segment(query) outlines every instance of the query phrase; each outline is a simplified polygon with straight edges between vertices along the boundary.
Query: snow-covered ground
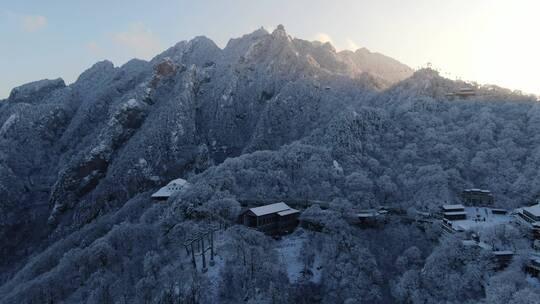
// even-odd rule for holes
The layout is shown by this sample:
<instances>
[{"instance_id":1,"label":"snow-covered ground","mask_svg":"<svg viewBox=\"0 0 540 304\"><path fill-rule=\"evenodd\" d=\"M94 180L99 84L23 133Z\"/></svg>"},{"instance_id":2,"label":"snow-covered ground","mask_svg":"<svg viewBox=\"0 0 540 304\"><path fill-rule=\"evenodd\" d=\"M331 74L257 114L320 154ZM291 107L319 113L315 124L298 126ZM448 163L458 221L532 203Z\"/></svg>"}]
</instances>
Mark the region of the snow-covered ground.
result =
<instances>
[{"instance_id":1,"label":"snow-covered ground","mask_svg":"<svg viewBox=\"0 0 540 304\"><path fill-rule=\"evenodd\" d=\"M210 266L210 252L207 252L207 270L204 274L209 280L212 286L211 291L214 295L215 300L218 298L217 291L219 290L220 276L221 271L225 264L225 260L222 256L221 251L227 239L226 237L223 237L224 231L217 231L214 238L215 246L216 249L214 257L214 265ZM200 257L197 257L197 267L198 271L202 271L202 266L200 261Z\"/></svg>"},{"instance_id":2,"label":"snow-covered ground","mask_svg":"<svg viewBox=\"0 0 540 304\"><path fill-rule=\"evenodd\" d=\"M317 254L315 256L313 268L311 270L313 275L311 279L312 282L316 283L320 283L322 278L323 261L321 255Z\"/></svg>"},{"instance_id":3,"label":"snow-covered ground","mask_svg":"<svg viewBox=\"0 0 540 304\"><path fill-rule=\"evenodd\" d=\"M276 249L280 258L282 263L286 265L288 277L291 282L296 282L301 278L304 267L302 260L302 247L305 242L309 241L309 232L303 230L297 231L294 233L285 237L276 243ZM312 267L308 269L312 274L311 281L317 283L321 281L322 259L319 253L315 253L313 265Z\"/></svg>"},{"instance_id":4,"label":"snow-covered ground","mask_svg":"<svg viewBox=\"0 0 540 304\"><path fill-rule=\"evenodd\" d=\"M513 220L512 216L508 214L504 215L497 214L493 214L490 208L478 207L466 207L465 211L467 214L467 220L460 220L452 221L452 225L454 229L472 230L479 229L511 222Z\"/></svg>"},{"instance_id":5,"label":"snow-covered ground","mask_svg":"<svg viewBox=\"0 0 540 304\"><path fill-rule=\"evenodd\" d=\"M295 233L285 236L280 240L276 242L276 250L281 261L286 267L288 278L291 283L296 282L301 278L304 267L302 260L302 248L304 243L310 240L310 232L298 229ZM224 246L227 238L222 236L221 232L217 232L215 239L216 254L215 255L215 264L211 267L209 263L211 253L207 252L207 270L204 275L211 281L217 291L220 278L220 272L224 266L225 260L220 253L220 247ZM320 282L322 269L322 259L319 253L314 254L313 266L309 269L312 275L310 280L315 283ZM200 257L197 255L197 268L200 273L202 267Z\"/></svg>"},{"instance_id":6,"label":"snow-covered ground","mask_svg":"<svg viewBox=\"0 0 540 304\"><path fill-rule=\"evenodd\" d=\"M214 265L212 266L208 263L206 275L212 283L216 288L216 291L219 283L221 269L223 268L225 263L225 259L218 253L217 252L214 258ZM198 265L198 269L199 267L201 265Z\"/></svg>"},{"instance_id":7,"label":"snow-covered ground","mask_svg":"<svg viewBox=\"0 0 540 304\"><path fill-rule=\"evenodd\" d=\"M296 282L301 277L302 273L303 267L301 259L301 253L302 246L307 239L307 233L299 234L295 234L288 236L283 237L283 239L277 242L276 249L282 262L286 265L288 275L290 282Z\"/></svg>"}]
</instances>

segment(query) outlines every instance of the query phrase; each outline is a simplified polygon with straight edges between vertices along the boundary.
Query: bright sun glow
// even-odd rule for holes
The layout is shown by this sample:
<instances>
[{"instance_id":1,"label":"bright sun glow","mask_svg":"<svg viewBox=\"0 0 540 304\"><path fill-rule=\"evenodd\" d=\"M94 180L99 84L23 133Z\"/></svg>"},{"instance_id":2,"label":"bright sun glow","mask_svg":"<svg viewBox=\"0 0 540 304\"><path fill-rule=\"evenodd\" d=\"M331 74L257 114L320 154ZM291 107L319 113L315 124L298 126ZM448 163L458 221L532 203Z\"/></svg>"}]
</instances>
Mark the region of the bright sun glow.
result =
<instances>
[{"instance_id":1,"label":"bright sun glow","mask_svg":"<svg viewBox=\"0 0 540 304\"><path fill-rule=\"evenodd\" d=\"M538 37L540 26L538 15L540 11L540 1L491 1L479 6L475 6L472 12L467 12L467 16L463 22L445 30L440 36L440 49L433 49L434 63L440 65L442 69L464 79L493 84L530 93L540 94L540 83L538 75L540 68L540 41Z\"/></svg>"},{"instance_id":2,"label":"bright sun glow","mask_svg":"<svg viewBox=\"0 0 540 304\"><path fill-rule=\"evenodd\" d=\"M484 15L486 22L482 24L485 34L478 36L471 48L474 52L472 58L476 63L470 69L477 72L472 77L512 88L522 88L526 91L540 93L540 83L538 75L540 68L540 42L539 38L540 24L539 18L540 2L532 1L525 7L509 1L497 1L501 3L494 9L487 7Z\"/></svg>"},{"instance_id":3,"label":"bright sun glow","mask_svg":"<svg viewBox=\"0 0 540 304\"><path fill-rule=\"evenodd\" d=\"M229 39L248 33L262 26L271 31L279 24L283 24L290 35L303 39L329 42L338 50L365 48L394 58L413 68L424 66L429 62L442 71L441 75L453 79L458 78L483 84L493 84L511 89L540 95L540 0L361 0L327 1L323 0L221 1L197 1L167 0L169 9L148 11L146 1L133 1L132 5L123 5L118 2L105 9L99 4L87 2L60 0L56 9L51 9L43 1L29 0L20 4L15 0L0 7L0 36L10 48L0 48L0 67L11 72L0 77L0 99L7 97L13 87L38 79L62 77L69 83L75 81L80 73L97 61L108 59L120 66L134 57L148 59L181 40L186 40L205 34L221 47L225 47ZM74 19L71 12L88 10L83 19ZM66 42L59 51L59 37ZM33 51L38 44L41 52ZM95 18L100 18L100 23L95 25Z\"/></svg>"}]
</instances>

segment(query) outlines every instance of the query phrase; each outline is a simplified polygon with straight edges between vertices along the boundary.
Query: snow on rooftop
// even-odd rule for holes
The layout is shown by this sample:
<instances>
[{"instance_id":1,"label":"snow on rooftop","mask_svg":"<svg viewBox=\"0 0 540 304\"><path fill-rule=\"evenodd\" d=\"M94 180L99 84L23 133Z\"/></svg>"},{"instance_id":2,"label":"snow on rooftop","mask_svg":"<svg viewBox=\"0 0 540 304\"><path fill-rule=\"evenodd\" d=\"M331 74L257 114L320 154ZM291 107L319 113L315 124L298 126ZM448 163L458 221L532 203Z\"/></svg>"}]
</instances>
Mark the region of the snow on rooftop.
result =
<instances>
[{"instance_id":1,"label":"snow on rooftop","mask_svg":"<svg viewBox=\"0 0 540 304\"><path fill-rule=\"evenodd\" d=\"M501 224L508 223L512 222L512 217L508 215L498 214L493 214L489 208L477 207L466 207L465 211L467 215L467 219L463 220L456 220L450 221L453 228L460 228L464 230L469 230L479 228L484 228Z\"/></svg>"},{"instance_id":2,"label":"snow on rooftop","mask_svg":"<svg viewBox=\"0 0 540 304\"><path fill-rule=\"evenodd\" d=\"M356 214L357 217L364 218L373 217L377 216L381 214L378 210L373 209L369 209L367 210L363 210L357 213Z\"/></svg>"},{"instance_id":3,"label":"snow on rooftop","mask_svg":"<svg viewBox=\"0 0 540 304\"><path fill-rule=\"evenodd\" d=\"M463 191L468 192L478 192L487 193L491 193L491 191L483 189L473 188L469 189L466 189Z\"/></svg>"},{"instance_id":4,"label":"snow on rooftop","mask_svg":"<svg viewBox=\"0 0 540 304\"><path fill-rule=\"evenodd\" d=\"M161 188L150 197L155 198L165 198L169 197L176 192L180 191L181 190L186 186L187 182L185 179L178 178L171 181L165 186Z\"/></svg>"},{"instance_id":5,"label":"snow on rooftop","mask_svg":"<svg viewBox=\"0 0 540 304\"><path fill-rule=\"evenodd\" d=\"M528 207L521 208L524 210L532 214L536 217L540 217L540 204L538 204Z\"/></svg>"},{"instance_id":6,"label":"snow on rooftop","mask_svg":"<svg viewBox=\"0 0 540 304\"><path fill-rule=\"evenodd\" d=\"M290 208L292 209L286 210L279 212L278 213L279 216L284 216L292 214L299 213L299 211L295 209L294 209Z\"/></svg>"},{"instance_id":7,"label":"snow on rooftop","mask_svg":"<svg viewBox=\"0 0 540 304\"><path fill-rule=\"evenodd\" d=\"M186 180L181 178L178 178L173 180L167 184L168 186L171 185L175 185L184 186L187 182Z\"/></svg>"},{"instance_id":8,"label":"snow on rooftop","mask_svg":"<svg viewBox=\"0 0 540 304\"><path fill-rule=\"evenodd\" d=\"M464 209L464 206L461 204L445 204L447 205L443 205L442 208L447 210Z\"/></svg>"},{"instance_id":9,"label":"snow on rooftop","mask_svg":"<svg viewBox=\"0 0 540 304\"><path fill-rule=\"evenodd\" d=\"M151 195L152 198L165 197L169 197L171 194L172 193L165 188L167 187L163 187Z\"/></svg>"},{"instance_id":10,"label":"snow on rooftop","mask_svg":"<svg viewBox=\"0 0 540 304\"><path fill-rule=\"evenodd\" d=\"M445 215L460 215L464 214L467 215L467 212L463 211L457 211L453 212L444 212Z\"/></svg>"},{"instance_id":11,"label":"snow on rooftop","mask_svg":"<svg viewBox=\"0 0 540 304\"><path fill-rule=\"evenodd\" d=\"M513 251L505 250L503 251L494 251L493 254L496 255L513 255L514 253Z\"/></svg>"},{"instance_id":12,"label":"snow on rooftop","mask_svg":"<svg viewBox=\"0 0 540 304\"><path fill-rule=\"evenodd\" d=\"M288 205L283 202L279 202L281 203L276 203L259 207L248 209L252 212L257 216L261 216L269 214L281 212L282 211L293 210L295 209L290 208Z\"/></svg>"}]
</instances>

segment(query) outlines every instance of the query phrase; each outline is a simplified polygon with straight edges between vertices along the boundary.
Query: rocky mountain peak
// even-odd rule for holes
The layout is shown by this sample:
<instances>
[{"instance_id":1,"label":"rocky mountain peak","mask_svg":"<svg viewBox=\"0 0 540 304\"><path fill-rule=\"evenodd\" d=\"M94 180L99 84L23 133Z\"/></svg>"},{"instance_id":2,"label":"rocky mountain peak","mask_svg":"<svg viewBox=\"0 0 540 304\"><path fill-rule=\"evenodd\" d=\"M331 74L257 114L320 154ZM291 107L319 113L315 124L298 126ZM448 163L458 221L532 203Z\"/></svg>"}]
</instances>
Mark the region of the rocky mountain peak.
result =
<instances>
[{"instance_id":1,"label":"rocky mountain peak","mask_svg":"<svg viewBox=\"0 0 540 304\"><path fill-rule=\"evenodd\" d=\"M284 26L281 24L280 23L272 33L272 36L276 38L289 39L289 37L286 31Z\"/></svg>"},{"instance_id":2,"label":"rocky mountain peak","mask_svg":"<svg viewBox=\"0 0 540 304\"><path fill-rule=\"evenodd\" d=\"M250 34L251 36L258 37L262 36L269 35L269 33L265 28L261 26L261 27L256 30Z\"/></svg>"},{"instance_id":3,"label":"rocky mountain peak","mask_svg":"<svg viewBox=\"0 0 540 304\"><path fill-rule=\"evenodd\" d=\"M58 78L53 80L45 79L28 83L15 88L12 90L8 99L9 102L33 102L37 100L41 100L44 96L58 89L66 87L64 80L62 78Z\"/></svg>"},{"instance_id":4,"label":"rocky mountain peak","mask_svg":"<svg viewBox=\"0 0 540 304\"><path fill-rule=\"evenodd\" d=\"M159 63L166 58L170 58L174 63L188 64L195 64L201 66L205 65L216 60L222 50L210 39L204 36L198 36L188 41L182 41L158 55L150 61L154 64Z\"/></svg>"},{"instance_id":5,"label":"rocky mountain peak","mask_svg":"<svg viewBox=\"0 0 540 304\"><path fill-rule=\"evenodd\" d=\"M413 75L413 70L406 65L392 58L376 52L372 52L365 48L360 48L353 52L347 50L339 52L338 55L349 67L353 75L358 75L366 72L376 77L383 79L391 84L396 83Z\"/></svg>"}]
</instances>

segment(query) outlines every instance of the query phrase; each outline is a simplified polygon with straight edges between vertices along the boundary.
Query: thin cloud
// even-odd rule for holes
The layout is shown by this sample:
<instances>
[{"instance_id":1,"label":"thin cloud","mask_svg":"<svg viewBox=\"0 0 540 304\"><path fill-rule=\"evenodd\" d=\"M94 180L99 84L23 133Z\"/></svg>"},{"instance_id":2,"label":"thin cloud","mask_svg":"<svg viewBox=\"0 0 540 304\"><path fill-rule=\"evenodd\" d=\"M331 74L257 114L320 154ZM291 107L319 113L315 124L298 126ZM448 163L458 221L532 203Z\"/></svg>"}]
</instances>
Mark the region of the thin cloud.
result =
<instances>
[{"instance_id":1,"label":"thin cloud","mask_svg":"<svg viewBox=\"0 0 540 304\"><path fill-rule=\"evenodd\" d=\"M35 32L47 26L48 22L47 18L45 16L37 15L25 15L23 16L22 17L22 25L23 29L27 32Z\"/></svg>"},{"instance_id":2,"label":"thin cloud","mask_svg":"<svg viewBox=\"0 0 540 304\"><path fill-rule=\"evenodd\" d=\"M96 56L100 56L104 55L105 51L97 42L93 41L87 43L86 48L92 55Z\"/></svg>"},{"instance_id":3,"label":"thin cloud","mask_svg":"<svg viewBox=\"0 0 540 304\"><path fill-rule=\"evenodd\" d=\"M321 42L325 43L328 42L333 43L332 37L329 35L325 33L318 33L315 37L314 39Z\"/></svg>"},{"instance_id":4,"label":"thin cloud","mask_svg":"<svg viewBox=\"0 0 540 304\"><path fill-rule=\"evenodd\" d=\"M157 52L161 50L161 43L157 36L154 35L151 30L147 28L142 22L131 23L128 30L124 32L120 32L112 34L112 40L123 47L127 48L134 52L134 55L142 59L148 59L157 54Z\"/></svg>"},{"instance_id":5,"label":"thin cloud","mask_svg":"<svg viewBox=\"0 0 540 304\"><path fill-rule=\"evenodd\" d=\"M355 51L360 48L352 39L348 38L346 38L346 48L350 50Z\"/></svg>"}]
</instances>

